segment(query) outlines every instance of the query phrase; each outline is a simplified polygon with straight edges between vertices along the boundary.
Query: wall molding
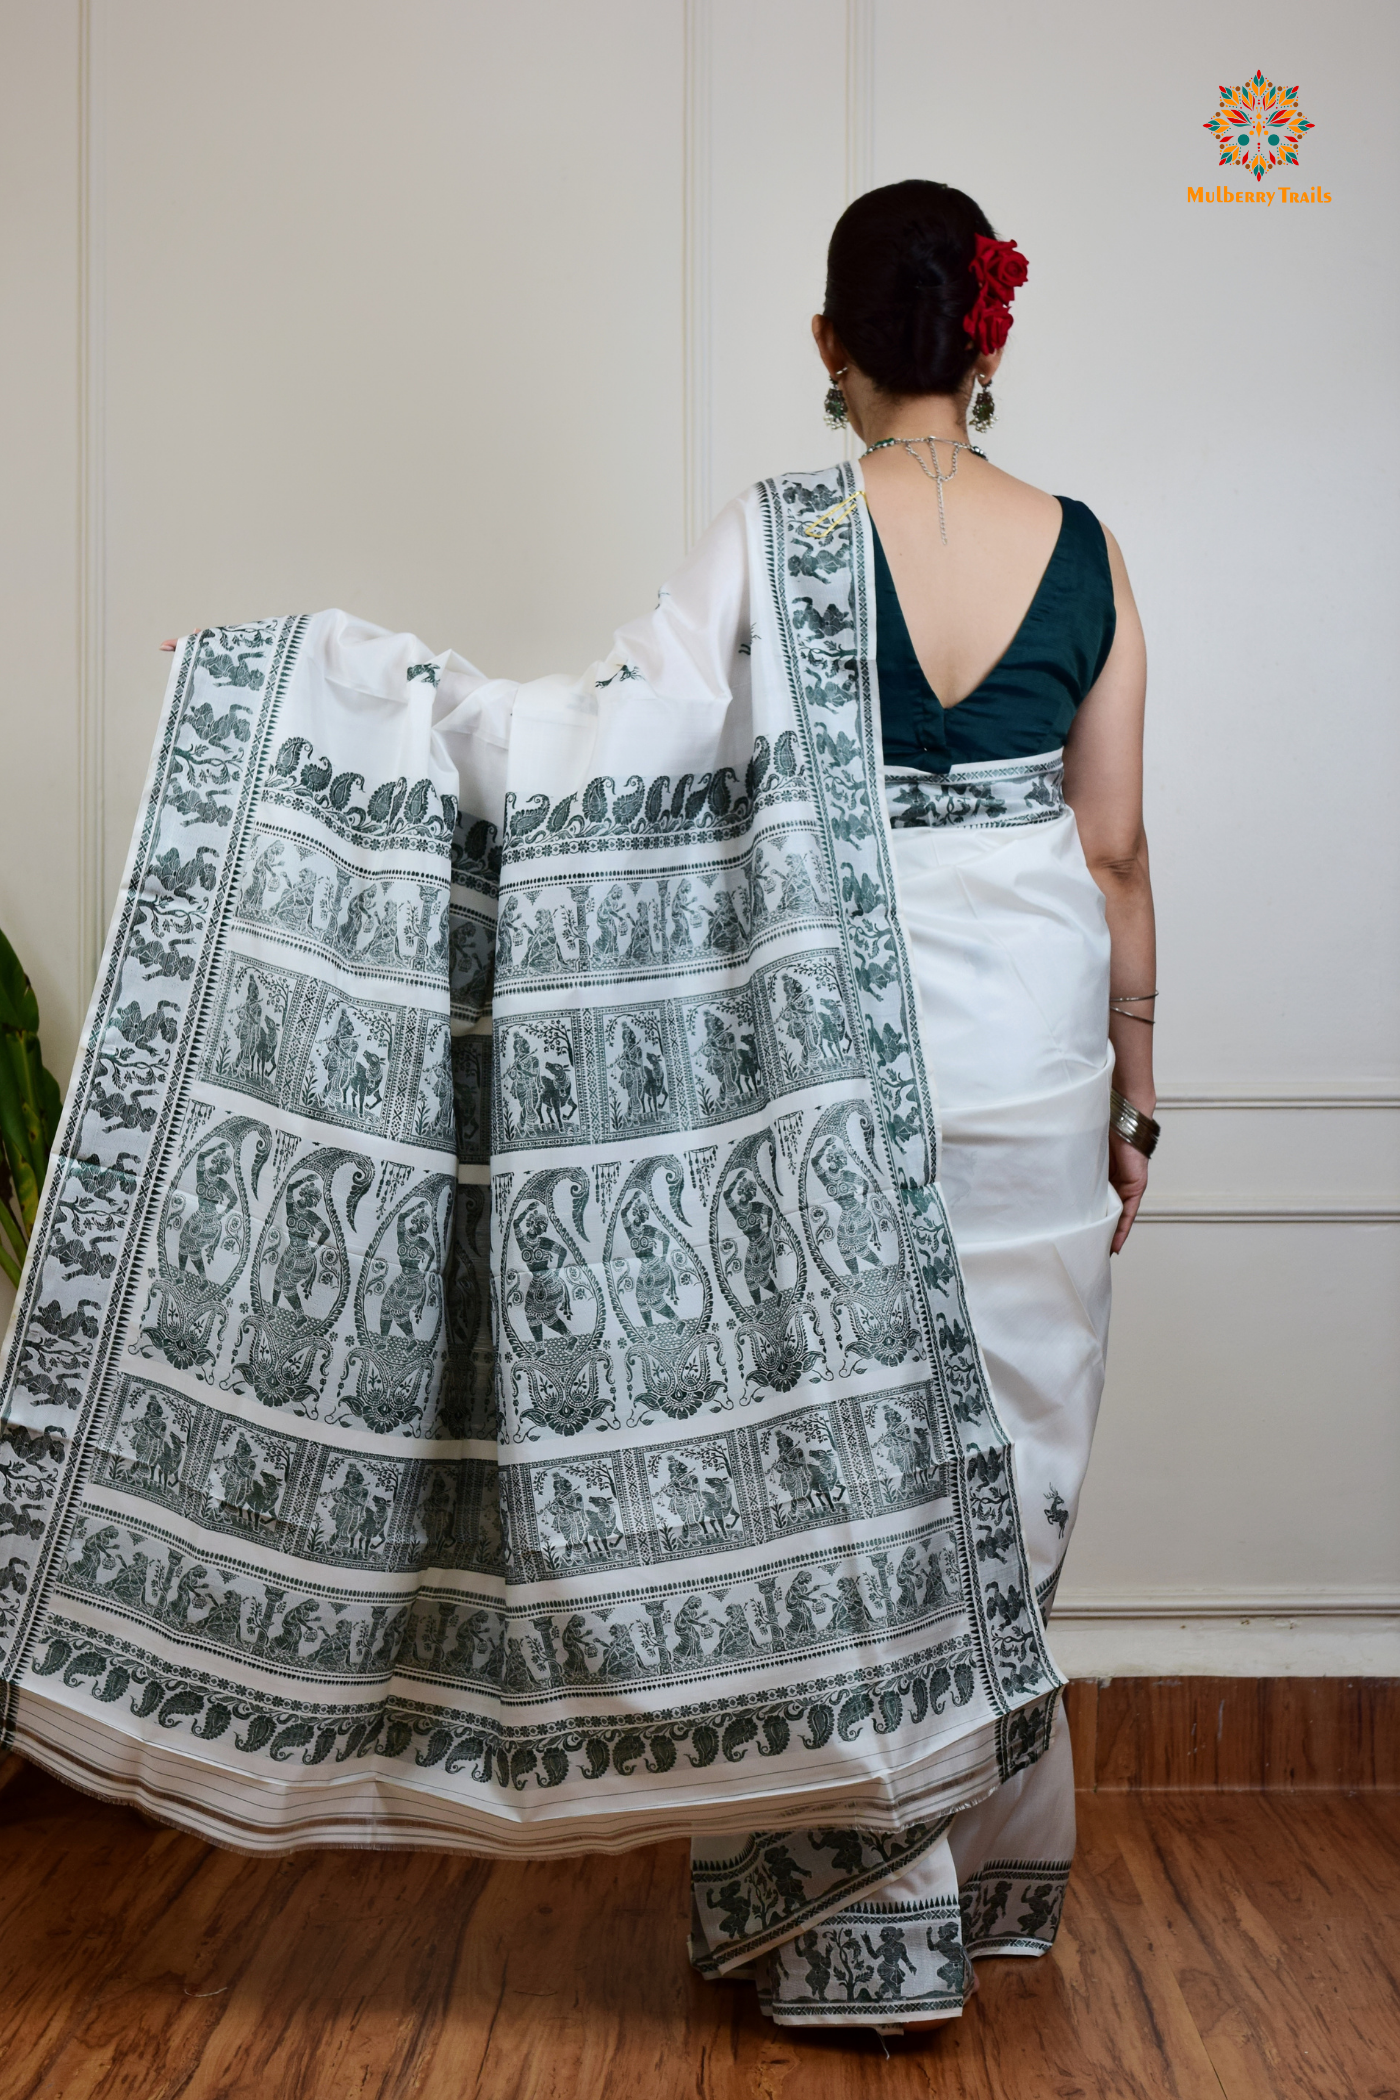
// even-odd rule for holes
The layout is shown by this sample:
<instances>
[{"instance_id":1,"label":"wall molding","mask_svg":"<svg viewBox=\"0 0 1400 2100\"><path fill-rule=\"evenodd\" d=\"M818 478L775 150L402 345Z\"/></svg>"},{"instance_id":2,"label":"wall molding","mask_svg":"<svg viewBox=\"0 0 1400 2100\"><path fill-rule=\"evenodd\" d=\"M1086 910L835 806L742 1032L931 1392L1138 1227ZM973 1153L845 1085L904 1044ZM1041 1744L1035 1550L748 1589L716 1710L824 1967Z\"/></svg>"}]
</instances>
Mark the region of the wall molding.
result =
<instances>
[{"instance_id":1,"label":"wall molding","mask_svg":"<svg viewBox=\"0 0 1400 2100\"><path fill-rule=\"evenodd\" d=\"M96 977L106 930L105 828L106 498L106 144L102 92L105 27L105 0L80 0L78 27L78 355L77 774L78 922L76 948L76 1010L85 1014Z\"/></svg>"},{"instance_id":2,"label":"wall molding","mask_svg":"<svg viewBox=\"0 0 1400 2100\"><path fill-rule=\"evenodd\" d=\"M1400 1223L1400 1208L1262 1206L1226 1207L1203 1206L1148 1208L1139 1209L1134 1224L1321 1224L1386 1225Z\"/></svg>"},{"instance_id":3,"label":"wall molding","mask_svg":"<svg viewBox=\"0 0 1400 2100\"><path fill-rule=\"evenodd\" d=\"M1400 1110L1400 1096L1378 1092L1371 1093L1257 1094L1249 1095L1226 1092L1178 1093L1166 1092L1158 1095L1157 1108L1172 1111L1288 1110L1305 1111L1353 1110Z\"/></svg>"},{"instance_id":4,"label":"wall molding","mask_svg":"<svg viewBox=\"0 0 1400 2100\"><path fill-rule=\"evenodd\" d=\"M846 0L845 105L845 196L848 204L873 186L874 146L875 26L875 0Z\"/></svg>"},{"instance_id":5,"label":"wall molding","mask_svg":"<svg viewBox=\"0 0 1400 2100\"><path fill-rule=\"evenodd\" d=\"M1059 1592L1051 1613L1052 1624L1071 1619L1102 1621L1149 1619L1181 1619L1232 1620L1322 1618L1400 1618L1400 1589L1368 1588L1349 1589L1276 1590L1264 1588L1226 1592L1156 1589L1133 1592Z\"/></svg>"},{"instance_id":6,"label":"wall molding","mask_svg":"<svg viewBox=\"0 0 1400 2100\"><path fill-rule=\"evenodd\" d=\"M683 497L685 541L689 550L707 529L712 517L713 401L712 342L712 138L713 30L710 0L684 0L683 100Z\"/></svg>"}]
</instances>

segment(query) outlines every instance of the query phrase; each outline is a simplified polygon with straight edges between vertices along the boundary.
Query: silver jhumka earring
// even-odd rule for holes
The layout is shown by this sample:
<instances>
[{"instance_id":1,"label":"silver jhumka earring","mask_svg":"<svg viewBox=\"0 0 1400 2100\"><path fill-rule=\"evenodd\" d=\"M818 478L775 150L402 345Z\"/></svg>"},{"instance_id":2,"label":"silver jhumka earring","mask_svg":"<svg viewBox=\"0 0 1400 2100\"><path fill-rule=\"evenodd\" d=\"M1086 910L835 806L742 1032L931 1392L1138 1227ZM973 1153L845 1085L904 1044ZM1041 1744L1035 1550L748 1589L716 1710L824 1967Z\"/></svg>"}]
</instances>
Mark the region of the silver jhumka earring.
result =
<instances>
[{"instance_id":1,"label":"silver jhumka earring","mask_svg":"<svg viewBox=\"0 0 1400 2100\"><path fill-rule=\"evenodd\" d=\"M979 390L970 412L969 420L972 428L980 435L985 433L995 423L995 404L990 388L990 379L978 374L977 385Z\"/></svg>"},{"instance_id":2,"label":"silver jhumka earring","mask_svg":"<svg viewBox=\"0 0 1400 2100\"><path fill-rule=\"evenodd\" d=\"M824 421L831 430L841 430L848 425L848 416L844 396L837 383L850 367L846 366L832 376L824 401Z\"/></svg>"}]
</instances>

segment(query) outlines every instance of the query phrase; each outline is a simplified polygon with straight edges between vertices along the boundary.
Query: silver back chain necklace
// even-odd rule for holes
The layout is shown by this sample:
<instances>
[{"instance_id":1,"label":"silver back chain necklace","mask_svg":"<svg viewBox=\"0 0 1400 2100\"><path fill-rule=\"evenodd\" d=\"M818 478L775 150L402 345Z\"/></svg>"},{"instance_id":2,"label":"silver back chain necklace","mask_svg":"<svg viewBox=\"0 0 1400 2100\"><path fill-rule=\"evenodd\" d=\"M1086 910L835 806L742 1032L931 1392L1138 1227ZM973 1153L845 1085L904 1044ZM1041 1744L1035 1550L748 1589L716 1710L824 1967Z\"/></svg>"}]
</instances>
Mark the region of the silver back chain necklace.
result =
<instances>
[{"instance_id":1,"label":"silver back chain necklace","mask_svg":"<svg viewBox=\"0 0 1400 2100\"><path fill-rule=\"evenodd\" d=\"M966 451L985 460L986 454L977 446L964 441L955 441L930 435L919 438L890 437L871 446L861 456L866 458L883 449L897 445L901 446L920 468L926 477L934 481L936 488L941 542L947 546L946 519L943 492L944 485L957 476L959 453ZM952 453L950 469L946 474L940 470L937 449L938 445L951 446ZM920 444L928 447L931 466L926 463L917 448Z\"/></svg>"}]
</instances>

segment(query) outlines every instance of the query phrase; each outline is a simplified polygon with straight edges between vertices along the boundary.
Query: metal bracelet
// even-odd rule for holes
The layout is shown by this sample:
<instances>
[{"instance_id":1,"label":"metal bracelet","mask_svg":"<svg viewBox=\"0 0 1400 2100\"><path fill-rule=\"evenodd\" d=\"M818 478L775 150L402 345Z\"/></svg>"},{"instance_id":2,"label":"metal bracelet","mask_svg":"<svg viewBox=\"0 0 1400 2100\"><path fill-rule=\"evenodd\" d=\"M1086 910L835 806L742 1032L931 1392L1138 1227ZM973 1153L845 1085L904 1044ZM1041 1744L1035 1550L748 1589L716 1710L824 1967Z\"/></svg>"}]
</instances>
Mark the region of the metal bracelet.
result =
<instances>
[{"instance_id":1,"label":"metal bracelet","mask_svg":"<svg viewBox=\"0 0 1400 2100\"><path fill-rule=\"evenodd\" d=\"M1160 1126L1156 1120L1138 1110L1115 1089L1110 1090L1110 1128L1131 1146L1150 1158L1156 1147L1160 1136Z\"/></svg>"}]
</instances>

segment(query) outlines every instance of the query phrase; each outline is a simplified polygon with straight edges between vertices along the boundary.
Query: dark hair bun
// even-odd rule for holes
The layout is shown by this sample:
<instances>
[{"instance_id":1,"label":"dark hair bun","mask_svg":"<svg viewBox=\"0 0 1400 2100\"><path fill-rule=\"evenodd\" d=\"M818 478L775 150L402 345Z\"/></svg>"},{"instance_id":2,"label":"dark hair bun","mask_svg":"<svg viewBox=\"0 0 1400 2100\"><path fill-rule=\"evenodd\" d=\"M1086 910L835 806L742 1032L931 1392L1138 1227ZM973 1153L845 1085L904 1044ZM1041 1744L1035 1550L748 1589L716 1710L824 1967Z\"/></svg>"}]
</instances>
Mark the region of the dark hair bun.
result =
<instances>
[{"instance_id":1,"label":"dark hair bun","mask_svg":"<svg viewBox=\"0 0 1400 2100\"><path fill-rule=\"evenodd\" d=\"M966 378L978 352L963 324L979 290L970 268L978 235L993 238L993 229L978 205L958 189L928 180L910 180L869 191L852 203L837 222L829 247L824 311L852 362L884 391L897 396L955 393Z\"/></svg>"}]
</instances>

